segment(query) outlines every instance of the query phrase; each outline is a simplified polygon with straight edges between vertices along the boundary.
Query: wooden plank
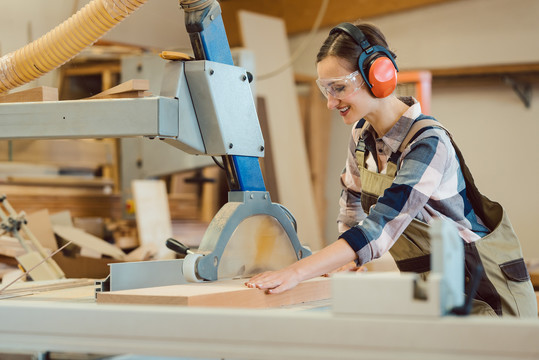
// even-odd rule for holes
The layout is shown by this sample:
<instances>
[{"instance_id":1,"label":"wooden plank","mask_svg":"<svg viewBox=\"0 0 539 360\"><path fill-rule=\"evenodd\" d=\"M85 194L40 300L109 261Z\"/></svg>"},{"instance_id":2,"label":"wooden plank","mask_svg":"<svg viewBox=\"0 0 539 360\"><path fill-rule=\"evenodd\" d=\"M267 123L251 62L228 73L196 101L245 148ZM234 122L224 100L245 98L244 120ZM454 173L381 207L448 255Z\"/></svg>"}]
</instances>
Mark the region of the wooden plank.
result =
<instances>
[{"instance_id":1,"label":"wooden plank","mask_svg":"<svg viewBox=\"0 0 539 360\"><path fill-rule=\"evenodd\" d=\"M539 289L539 269L535 269L534 271L529 271L530 276L533 287Z\"/></svg>"},{"instance_id":2,"label":"wooden plank","mask_svg":"<svg viewBox=\"0 0 539 360\"><path fill-rule=\"evenodd\" d=\"M280 203L280 198L278 190L274 161L272 154L273 150L271 137L269 128L266 101L263 97L257 97L257 112L265 144L265 153L264 158L260 158L260 162L267 190L270 194L272 202Z\"/></svg>"},{"instance_id":3,"label":"wooden plank","mask_svg":"<svg viewBox=\"0 0 539 360\"><path fill-rule=\"evenodd\" d=\"M100 74L104 71L110 71L114 73L121 73L121 66L119 61L112 61L108 62L101 62L93 64L92 63L86 64L77 63L67 64L61 68L62 74L64 77L75 76L84 76L91 75Z\"/></svg>"},{"instance_id":4,"label":"wooden plank","mask_svg":"<svg viewBox=\"0 0 539 360\"><path fill-rule=\"evenodd\" d=\"M136 91L140 91L144 92L149 90L149 80L145 79L132 79L127 81L93 96L87 99L95 99L102 98L109 95L132 92Z\"/></svg>"},{"instance_id":5,"label":"wooden plank","mask_svg":"<svg viewBox=\"0 0 539 360\"><path fill-rule=\"evenodd\" d=\"M127 98L141 98L153 95L148 91L136 90L132 90L134 91L129 91L111 94L98 94L86 99L106 99Z\"/></svg>"},{"instance_id":6,"label":"wooden plank","mask_svg":"<svg viewBox=\"0 0 539 360\"><path fill-rule=\"evenodd\" d=\"M29 213L44 209L48 209L50 213L68 210L70 210L73 217L88 217L121 218L123 206L121 196L95 193L87 193L69 194L68 188L64 188L61 192L55 192L48 189L44 188L42 193L34 194L21 192L17 193L10 192L8 188L6 192L10 202L15 209Z\"/></svg>"},{"instance_id":7,"label":"wooden plank","mask_svg":"<svg viewBox=\"0 0 539 360\"><path fill-rule=\"evenodd\" d=\"M30 230L45 248L52 250L56 250L58 248L52 225L50 218L50 215L47 209L43 209L27 215L28 227Z\"/></svg>"},{"instance_id":8,"label":"wooden plank","mask_svg":"<svg viewBox=\"0 0 539 360\"><path fill-rule=\"evenodd\" d=\"M56 101L59 99L58 94L58 90L59 89L45 86L41 86L27 90L20 91L3 95L0 95L0 103L28 102Z\"/></svg>"},{"instance_id":9,"label":"wooden plank","mask_svg":"<svg viewBox=\"0 0 539 360\"><path fill-rule=\"evenodd\" d=\"M199 283L117 291L97 294L97 303L112 303L189 306L242 308L265 308L285 306L326 299L330 298L330 279L325 277L319 277L301 283L292 289L280 294L266 294L263 290L248 288L244 285L245 279L225 280L209 283Z\"/></svg>"},{"instance_id":10,"label":"wooden plank","mask_svg":"<svg viewBox=\"0 0 539 360\"><path fill-rule=\"evenodd\" d=\"M55 225L53 227L55 234L67 241L71 241L82 249L89 249L89 250L100 254L107 255L114 259L123 260L127 255L119 248L99 238L74 227Z\"/></svg>"},{"instance_id":11,"label":"wooden plank","mask_svg":"<svg viewBox=\"0 0 539 360\"><path fill-rule=\"evenodd\" d=\"M307 147L310 161L311 175L313 183L314 200L316 205L318 218L318 224L322 233L325 234L325 224L327 204L326 195L326 178L328 166L328 159L331 128L331 112L327 108L325 99L318 89L313 78L309 83L308 102L308 115L306 118L306 129L305 133L307 141Z\"/></svg>"},{"instance_id":12,"label":"wooden plank","mask_svg":"<svg viewBox=\"0 0 539 360\"><path fill-rule=\"evenodd\" d=\"M539 63L525 63L523 64L515 64L493 65L474 66L466 67L444 68L431 69L432 76L436 78L447 77L470 76L502 75L506 75L510 74L514 75L518 74L539 73Z\"/></svg>"},{"instance_id":13,"label":"wooden plank","mask_svg":"<svg viewBox=\"0 0 539 360\"><path fill-rule=\"evenodd\" d=\"M166 186L164 180L134 180L132 183L132 191L134 196L136 213L137 228L141 245L153 243L157 246L160 259L173 257L175 253L170 250L166 247L166 240L172 236L172 226Z\"/></svg>"},{"instance_id":14,"label":"wooden plank","mask_svg":"<svg viewBox=\"0 0 539 360\"><path fill-rule=\"evenodd\" d=\"M257 84L257 94L265 99L265 103L267 110L267 122L269 133L271 154L280 203L289 209L297 220L299 239L310 246L312 250L319 250L324 244L320 228L314 225L318 219L316 209L303 128L301 122L294 77L290 68ZM244 47L254 52L256 61L256 69L260 75L275 70L276 64L283 64L289 62L289 48L283 21L277 18L242 11L239 15L243 35Z\"/></svg>"},{"instance_id":15,"label":"wooden plank","mask_svg":"<svg viewBox=\"0 0 539 360\"><path fill-rule=\"evenodd\" d=\"M18 239L6 235L2 235L0 238L0 255L5 257L9 257L13 258L24 255L26 251L18 240ZM25 243L29 246L32 245L27 242Z\"/></svg>"},{"instance_id":16,"label":"wooden plank","mask_svg":"<svg viewBox=\"0 0 539 360\"><path fill-rule=\"evenodd\" d=\"M203 179L212 179L214 182L202 182L202 194L200 204L200 221L210 223L223 204L221 200L224 187L224 183L226 183L223 170L216 166L209 166L202 169L202 175Z\"/></svg>"},{"instance_id":17,"label":"wooden plank","mask_svg":"<svg viewBox=\"0 0 539 360\"><path fill-rule=\"evenodd\" d=\"M36 251L33 251L17 257L17 260L25 270L27 272L31 270L30 275L34 281L53 280L59 278L59 274L46 262L43 262L44 258Z\"/></svg>"},{"instance_id":18,"label":"wooden plank","mask_svg":"<svg viewBox=\"0 0 539 360\"><path fill-rule=\"evenodd\" d=\"M8 184L13 185L25 185L48 186L54 186L77 187L81 188L83 187L98 188L102 190L105 187L113 185L113 180L106 178L93 178L91 179L74 176L64 175L53 177L34 177L12 176L7 176Z\"/></svg>"}]
</instances>

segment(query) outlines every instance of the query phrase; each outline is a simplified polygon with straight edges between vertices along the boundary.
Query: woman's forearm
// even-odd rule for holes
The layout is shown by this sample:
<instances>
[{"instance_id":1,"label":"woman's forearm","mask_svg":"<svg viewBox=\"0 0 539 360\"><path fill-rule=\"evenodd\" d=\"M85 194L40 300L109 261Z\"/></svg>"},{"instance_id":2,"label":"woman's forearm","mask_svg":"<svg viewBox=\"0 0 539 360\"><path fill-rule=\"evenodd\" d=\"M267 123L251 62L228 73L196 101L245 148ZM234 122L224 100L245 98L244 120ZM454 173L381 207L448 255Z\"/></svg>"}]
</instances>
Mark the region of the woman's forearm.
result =
<instances>
[{"instance_id":1,"label":"woman's forearm","mask_svg":"<svg viewBox=\"0 0 539 360\"><path fill-rule=\"evenodd\" d=\"M337 241L305 258L291 265L290 264L290 269L295 271L298 275L300 281L302 281L318 276L326 274L356 259L357 255L347 242L343 239L338 239Z\"/></svg>"}]
</instances>

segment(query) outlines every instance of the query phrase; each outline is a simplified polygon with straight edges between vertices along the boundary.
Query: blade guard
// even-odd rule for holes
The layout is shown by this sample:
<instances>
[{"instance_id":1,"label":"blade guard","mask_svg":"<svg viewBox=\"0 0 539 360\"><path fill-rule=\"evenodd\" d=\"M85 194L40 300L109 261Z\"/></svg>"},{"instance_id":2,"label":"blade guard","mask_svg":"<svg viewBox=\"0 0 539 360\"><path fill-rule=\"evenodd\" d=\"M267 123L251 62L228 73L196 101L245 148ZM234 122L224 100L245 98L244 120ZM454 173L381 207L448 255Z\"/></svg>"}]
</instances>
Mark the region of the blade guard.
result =
<instances>
[{"instance_id":1,"label":"blade guard","mask_svg":"<svg viewBox=\"0 0 539 360\"><path fill-rule=\"evenodd\" d=\"M200 281L215 281L218 277L218 271L224 250L234 232L245 219L258 215L267 215L275 219L282 227L286 234L293 249L295 258L299 260L311 254L310 250L300 244L295 227L295 221L291 213L280 204L272 203L268 191L231 191L229 195L229 202L222 207L211 222L203 238L197 253L188 255L184 260L183 270L186 280L195 282Z\"/></svg>"}]
</instances>

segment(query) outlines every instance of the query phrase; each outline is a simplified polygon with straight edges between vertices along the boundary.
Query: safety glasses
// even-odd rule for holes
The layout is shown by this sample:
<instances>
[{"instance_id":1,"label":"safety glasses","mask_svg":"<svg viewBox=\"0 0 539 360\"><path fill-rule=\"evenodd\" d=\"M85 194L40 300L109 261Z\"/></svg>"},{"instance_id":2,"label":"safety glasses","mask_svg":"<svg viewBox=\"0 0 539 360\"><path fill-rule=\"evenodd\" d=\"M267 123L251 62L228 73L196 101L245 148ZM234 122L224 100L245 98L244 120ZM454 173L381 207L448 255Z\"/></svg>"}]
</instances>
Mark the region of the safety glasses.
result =
<instances>
[{"instance_id":1,"label":"safety glasses","mask_svg":"<svg viewBox=\"0 0 539 360\"><path fill-rule=\"evenodd\" d=\"M323 95L327 98L331 95L333 97L337 99L342 99L350 95L358 90L363 86L364 82L358 79L359 71L356 71L346 76L334 78L324 79L317 79L316 82L319 88Z\"/></svg>"}]
</instances>

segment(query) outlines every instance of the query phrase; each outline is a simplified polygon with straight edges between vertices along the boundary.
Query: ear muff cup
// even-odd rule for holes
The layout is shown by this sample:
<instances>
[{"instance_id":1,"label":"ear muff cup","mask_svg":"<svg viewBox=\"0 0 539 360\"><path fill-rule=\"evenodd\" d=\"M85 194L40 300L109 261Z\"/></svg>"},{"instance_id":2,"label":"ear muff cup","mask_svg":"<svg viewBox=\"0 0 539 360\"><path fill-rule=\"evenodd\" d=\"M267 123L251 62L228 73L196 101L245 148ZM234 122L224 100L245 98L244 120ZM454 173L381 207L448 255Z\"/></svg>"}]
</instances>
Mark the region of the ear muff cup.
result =
<instances>
[{"instance_id":1,"label":"ear muff cup","mask_svg":"<svg viewBox=\"0 0 539 360\"><path fill-rule=\"evenodd\" d=\"M373 60L369 68L368 78L372 86L371 90L374 96L378 98L384 98L392 94L396 87L397 83L397 71L393 63L389 58L382 56Z\"/></svg>"}]
</instances>

